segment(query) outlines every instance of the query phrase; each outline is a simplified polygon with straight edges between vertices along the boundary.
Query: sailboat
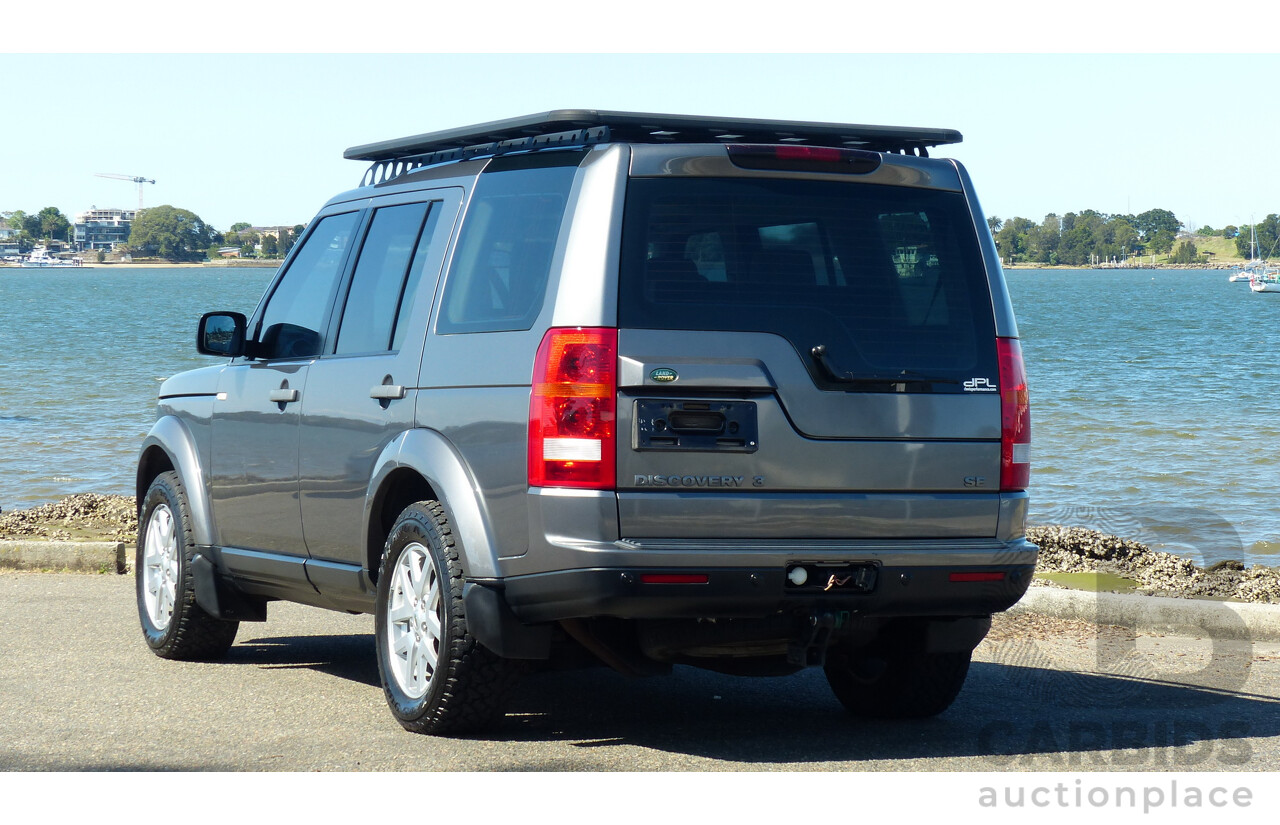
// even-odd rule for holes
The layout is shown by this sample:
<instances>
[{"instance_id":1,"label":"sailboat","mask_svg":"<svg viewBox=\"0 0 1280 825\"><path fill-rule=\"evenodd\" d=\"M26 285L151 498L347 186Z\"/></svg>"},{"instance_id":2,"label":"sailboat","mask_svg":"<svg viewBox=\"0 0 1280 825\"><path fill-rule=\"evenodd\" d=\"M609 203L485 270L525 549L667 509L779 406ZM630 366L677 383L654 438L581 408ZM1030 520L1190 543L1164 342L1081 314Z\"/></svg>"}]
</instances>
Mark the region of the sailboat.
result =
<instances>
[{"instance_id":1,"label":"sailboat","mask_svg":"<svg viewBox=\"0 0 1280 825\"><path fill-rule=\"evenodd\" d=\"M1249 282L1251 290L1255 292L1280 292L1280 271L1265 260L1257 257L1257 248L1256 225L1251 225L1250 260L1231 276L1229 280L1234 282L1245 280Z\"/></svg>"}]
</instances>

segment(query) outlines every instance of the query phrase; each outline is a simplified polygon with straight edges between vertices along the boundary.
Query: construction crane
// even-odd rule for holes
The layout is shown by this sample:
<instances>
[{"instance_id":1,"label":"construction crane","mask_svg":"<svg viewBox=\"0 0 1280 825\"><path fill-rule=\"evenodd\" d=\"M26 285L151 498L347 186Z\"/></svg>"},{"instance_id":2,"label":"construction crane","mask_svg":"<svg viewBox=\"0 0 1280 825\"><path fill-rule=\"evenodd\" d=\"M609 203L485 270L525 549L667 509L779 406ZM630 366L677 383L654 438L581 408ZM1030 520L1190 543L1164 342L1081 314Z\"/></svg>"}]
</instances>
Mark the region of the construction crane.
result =
<instances>
[{"instance_id":1,"label":"construction crane","mask_svg":"<svg viewBox=\"0 0 1280 825\"><path fill-rule=\"evenodd\" d=\"M138 211L143 210L143 183L156 184L155 180L145 178L141 176L136 176L107 173L95 173L95 176L112 179L133 181L138 187Z\"/></svg>"}]
</instances>

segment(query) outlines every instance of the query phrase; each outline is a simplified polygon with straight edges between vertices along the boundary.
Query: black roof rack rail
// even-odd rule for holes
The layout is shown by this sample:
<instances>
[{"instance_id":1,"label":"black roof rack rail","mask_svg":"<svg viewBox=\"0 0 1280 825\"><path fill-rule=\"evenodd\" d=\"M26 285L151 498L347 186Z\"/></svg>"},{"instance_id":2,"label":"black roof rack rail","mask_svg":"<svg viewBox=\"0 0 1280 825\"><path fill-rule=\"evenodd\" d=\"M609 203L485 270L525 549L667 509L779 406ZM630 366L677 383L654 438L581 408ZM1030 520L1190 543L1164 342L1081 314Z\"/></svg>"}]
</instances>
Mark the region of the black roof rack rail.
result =
<instances>
[{"instance_id":1,"label":"black roof rack rail","mask_svg":"<svg viewBox=\"0 0 1280 825\"><path fill-rule=\"evenodd\" d=\"M754 119L746 119L592 110L556 110L548 112L352 147L343 154L346 159L373 161L361 184L384 182L414 168L466 158L565 146L583 146L607 142L668 143L740 143L791 144L868 149L874 151L927 156L929 147L962 142L962 135L957 130Z\"/></svg>"}]
</instances>

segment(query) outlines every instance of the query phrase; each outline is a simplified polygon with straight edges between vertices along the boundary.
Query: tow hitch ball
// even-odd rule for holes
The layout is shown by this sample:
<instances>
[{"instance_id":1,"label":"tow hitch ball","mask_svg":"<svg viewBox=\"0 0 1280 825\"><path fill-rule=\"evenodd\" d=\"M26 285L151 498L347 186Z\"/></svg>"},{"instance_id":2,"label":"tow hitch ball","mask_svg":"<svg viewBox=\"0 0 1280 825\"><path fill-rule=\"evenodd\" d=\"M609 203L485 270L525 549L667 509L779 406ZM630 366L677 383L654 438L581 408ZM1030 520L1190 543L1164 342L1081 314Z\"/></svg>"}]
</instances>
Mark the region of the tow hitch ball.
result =
<instances>
[{"instance_id":1,"label":"tow hitch ball","mask_svg":"<svg viewBox=\"0 0 1280 825\"><path fill-rule=\"evenodd\" d=\"M822 666L825 662L826 653L833 631L842 628L848 621L850 613L846 611L819 610L810 614L796 635L788 645L787 658L789 664L803 667Z\"/></svg>"}]
</instances>

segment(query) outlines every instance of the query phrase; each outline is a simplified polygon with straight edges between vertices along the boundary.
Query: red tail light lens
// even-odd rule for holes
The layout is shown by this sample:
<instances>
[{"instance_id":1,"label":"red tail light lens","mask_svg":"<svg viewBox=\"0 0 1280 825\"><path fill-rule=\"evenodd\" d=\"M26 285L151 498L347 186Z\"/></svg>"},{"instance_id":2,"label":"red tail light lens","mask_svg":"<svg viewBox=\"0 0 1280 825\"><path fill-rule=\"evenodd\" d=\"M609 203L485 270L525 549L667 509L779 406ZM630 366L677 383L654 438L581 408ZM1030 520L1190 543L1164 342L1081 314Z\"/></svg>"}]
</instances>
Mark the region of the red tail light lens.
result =
<instances>
[{"instance_id":1,"label":"red tail light lens","mask_svg":"<svg viewBox=\"0 0 1280 825\"><path fill-rule=\"evenodd\" d=\"M988 571L981 571L977 572L965 572L951 573L949 576L949 581L954 583L969 582L987 582L1004 581L1006 577L1006 572Z\"/></svg>"},{"instance_id":2,"label":"red tail light lens","mask_svg":"<svg viewBox=\"0 0 1280 825\"><path fill-rule=\"evenodd\" d=\"M1023 358L1018 340L1010 338L997 338L1002 425L1001 491L1020 491L1028 488L1030 477L1030 413L1027 380Z\"/></svg>"},{"instance_id":3,"label":"red tail light lens","mask_svg":"<svg viewBox=\"0 0 1280 825\"><path fill-rule=\"evenodd\" d=\"M573 329L556 328L548 331L539 347L534 370L529 422L528 482L531 487L567 487L608 490L616 487L616 398L617 330L607 328Z\"/></svg>"}]
</instances>

